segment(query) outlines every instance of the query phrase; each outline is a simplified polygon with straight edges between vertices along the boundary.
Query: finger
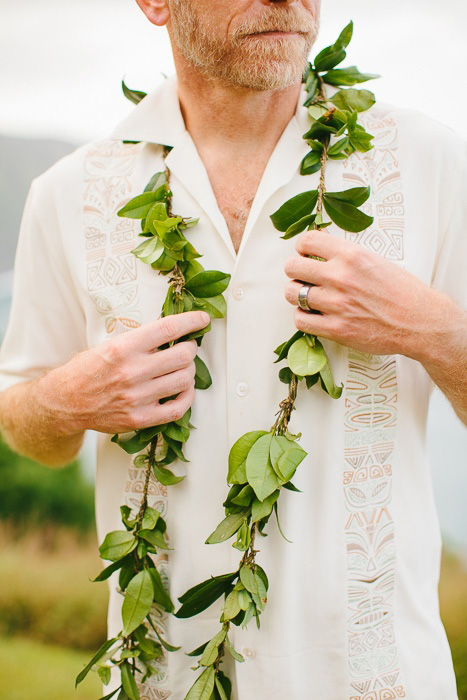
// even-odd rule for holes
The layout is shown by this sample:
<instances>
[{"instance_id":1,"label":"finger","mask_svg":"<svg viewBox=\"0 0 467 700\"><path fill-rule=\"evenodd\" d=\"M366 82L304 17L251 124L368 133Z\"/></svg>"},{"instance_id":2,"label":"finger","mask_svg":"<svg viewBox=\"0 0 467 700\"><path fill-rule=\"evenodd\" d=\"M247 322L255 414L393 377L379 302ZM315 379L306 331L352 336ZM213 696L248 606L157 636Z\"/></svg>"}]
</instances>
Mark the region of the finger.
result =
<instances>
[{"instance_id":1,"label":"finger","mask_svg":"<svg viewBox=\"0 0 467 700\"><path fill-rule=\"evenodd\" d=\"M122 335L122 342L129 342L135 350L143 351L151 351L163 344L173 341L187 334L205 327L210 321L210 315L203 311L191 311L173 315L169 315L146 324Z\"/></svg>"},{"instance_id":2,"label":"finger","mask_svg":"<svg viewBox=\"0 0 467 700\"><path fill-rule=\"evenodd\" d=\"M334 299L332 293L328 288L320 286L312 286L307 293L307 302L310 309L320 310L323 313L328 313L337 312L338 308L337 300ZM285 293L286 300L294 306L298 306L298 295L303 284L294 280L286 284Z\"/></svg>"},{"instance_id":3,"label":"finger","mask_svg":"<svg viewBox=\"0 0 467 700\"><path fill-rule=\"evenodd\" d=\"M313 255L321 257L327 261L339 255L347 253L349 249L353 249L358 244L352 241L347 240L321 230L313 230L302 233L296 240L295 245L297 252L301 255Z\"/></svg>"},{"instance_id":4,"label":"finger","mask_svg":"<svg viewBox=\"0 0 467 700\"><path fill-rule=\"evenodd\" d=\"M198 350L198 346L195 340L191 340L178 343L169 348L152 353L145 354L142 364L142 371L138 379L143 381L153 379L187 367L192 364L196 355Z\"/></svg>"},{"instance_id":5,"label":"finger","mask_svg":"<svg viewBox=\"0 0 467 700\"><path fill-rule=\"evenodd\" d=\"M335 327L336 321L335 315L331 314L311 314L302 310L298 307L295 311L294 319L297 329L308 333L333 340L337 340Z\"/></svg>"},{"instance_id":6,"label":"finger","mask_svg":"<svg viewBox=\"0 0 467 700\"><path fill-rule=\"evenodd\" d=\"M295 279L314 284L323 285L329 282L329 273L328 266L326 262L311 259L300 256L295 256L286 261L284 268L286 274L290 279Z\"/></svg>"},{"instance_id":7,"label":"finger","mask_svg":"<svg viewBox=\"0 0 467 700\"><path fill-rule=\"evenodd\" d=\"M141 409L136 416L136 423L139 427L138 430L145 428L163 424L180 419L186 412L193 403L195 394L194 386L193 386L182 392L174 399L167 401L162 404L151 404Z\"/></svg>"},{"instance_id":8,"label":"finger","mask_svg":"<svg viewBox=\"0 0 467 700\"><path fill-rule=\"evenodd\" d=\"M194 383L196 368L193 361L189 366L148 381L141 385L141 403L145 404L171 396L175 395L190 388Z\"/></svg>"}]
</instances>

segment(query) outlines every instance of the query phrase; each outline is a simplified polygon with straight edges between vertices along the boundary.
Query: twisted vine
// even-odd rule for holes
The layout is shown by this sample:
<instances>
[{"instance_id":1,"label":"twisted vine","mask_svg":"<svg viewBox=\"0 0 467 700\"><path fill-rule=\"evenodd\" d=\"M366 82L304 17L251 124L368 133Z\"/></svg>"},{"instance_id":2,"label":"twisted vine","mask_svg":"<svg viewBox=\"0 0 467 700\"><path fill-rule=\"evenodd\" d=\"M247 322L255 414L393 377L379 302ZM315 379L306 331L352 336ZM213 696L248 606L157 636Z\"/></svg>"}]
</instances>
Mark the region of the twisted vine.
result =
<instances>
[{"instance_id":1,"label":"twisted vine","mask_svg":"<svg viewBox=\"0 0 467 700\"><path fill-rule=\"evenodd\" d=\"M258 534L262 536L273 510L282 536L278 515L278 501L283 488L298 492L291 480L307 453L298 443L301 435L288 431L300 383L304 381L308 390L320 381L321 388L334 399L340 398L342 388L335 385L329 360L318 337L298 331L275 350L276 362L287 361L279 372L279 380L288 386L288 395L281 401L271 430L254 430L240 437L230 449L227 481L230 486L224 505L226 516L205 542L209 544L221 543L236 535L233 547L243 552L237 571L211 578L191 588L179 598L178 619L196 616L224 595L219 632L188 655L200 658L195 669L203 668L184 700L230 700L232 683L220 667L227 651L238 663L245 660L233 647L228 637L231 624L246 627L254 616L259 629L260 616L267 606L268 576L256 560L259 549L255 549ZM75 680L79 684L91 669L97 671L105 685L109 683L112 664L120 669L121 686L101 700L107 700L119 692L118 700L140 700L136 679L142 683L156 671L151 663L164 653L178 650L163 639L150 614L153 606L172 614L175 609L152 558L168 548L165 538L166 525L160 513L148 506L148 489L151 472L163 485L174 485L185 477L177 477L166 467L177 459L184 461L183 445L189 439L191 408L180 420L111 438L129 454L136 454L134 465L145 469L144 493L136 516L127 505L120 508L125 529L109 533L99 549L101 558L112 561L94 581L103 581L119 569L119 591L125 595L122 610L123 629L116 638L106 641ZM302 176L320 172L318 188L301 193L287 201L269 218L286 240L308 229L322 229L333 223L345 231L358 232L367 228L374 220L358 208L368 200L370 187L358 187L339 192L326 191L326 165L329 160L344 160L357 151L369 151L373 137L358 122L358 115L375 104L374 95L367 90L355 90L352 86L380 76L360 73L356 67L336 69L345 58L354 27L350 21L334 44L321 51L302 76L307 96L305 102L312 124L303 137L311 148L299 167ZM227 307L223 295L231 276L215 270L204 270L197 258L201 257L183 233L198 222L194 219L185 219L172 213L169 169L152 176L143 193L129 201L117 214L141 220L143 242L132 251L140 260L168 277L169 287L160 315L165 316L198 308L207 311L212 318L223 318ZM212 382L207 366L196 356L195 388L207 389ZM205 333L210 330L211 324L174 342L195 338L199 346ZM137 104L146 94L130 89L122 82L124 94ZM328 98L326 84L341 88ZM151 626L158 641L147 635ZM331 221L324 221L325 212Z\"/></svg>"},{"instance_id":2,"label":"twisted vine","mask_svg":"<svg viewBox=\"0 0 467 700\"><path fill-rule=\"evenodd\" d=\"M276 420L269 431L255 430L240 437L230 449L227 483L231 486L224 504L226 516L205 542L209 544L224 542L236 535L233 546L244 553L235 572L213 577L191 588L179 598L182 607L174 614L180 618L195 616L224 595L220 620L221 628L217 634L190 654L201 657L195 669L202 668L202 672L189 690L185 700L230 700L231 682L219 666L227 651L238 663L245 660L232 646L228 634L232 624L245 628L254 616L259 629L261 615L267 604L268 579L266 573L257 562L256 535L262 535L273 511L280 531L283 536L278 517L278 503L282 488L297 491L291 480L307 453L298 443L300 436L288 431L300 384L305 380L306 389L310 389L319 381L322 389L334 399L340 398L343 388L335 385L329 360L322 344L316 336L298 331L275 350L276 362L286 360L288 365L279 370L279 379L288 386L288 395L280 402ZM358 114L370 108L375 102L374 94L366 90L354 90L351 86L379 76L360 73L356 67L336 69L346 56L345 49L352 38L353 26L351 21L334 44L324 49L308 67L303 78L307 95L304 105L308 108L312 126L303 137L311 148L300 165L301 175L308 175L319 171L319 188L298 194L286 202L270 217L275 228L284 234L282 239L288 239L307 229L322 229L334 223L344 231L359 232L368 227L374 220L358 208L369 198L370 188L357 187L340 192L328 192L326 188L326 168L328 161L345 159L356 151L364 152L371 149L372 136L358 122ZM331 98L326 95L326 84L340 87ZM325 212L330 220L324 221Z\"/></svg>"}]
</instances>

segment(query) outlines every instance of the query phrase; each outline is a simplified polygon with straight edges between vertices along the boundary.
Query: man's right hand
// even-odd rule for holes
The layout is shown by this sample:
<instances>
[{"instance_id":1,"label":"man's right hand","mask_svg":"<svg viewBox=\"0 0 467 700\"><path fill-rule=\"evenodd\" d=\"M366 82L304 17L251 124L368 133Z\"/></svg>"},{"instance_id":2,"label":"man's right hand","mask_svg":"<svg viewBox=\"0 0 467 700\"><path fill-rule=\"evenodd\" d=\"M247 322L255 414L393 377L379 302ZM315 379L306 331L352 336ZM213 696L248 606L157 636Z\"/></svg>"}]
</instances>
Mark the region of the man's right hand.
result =
<instances>
[{"instance_id":1,"label":"man's right hand","mask_svg":"<svg viewBox=\"0 0 467 700\"><path fill-rule=\"evenodd\" d=\"M61 416L58 427L62 435L77 435L87 429L113 434L128 432L180 419L192 404L194 399L195 357L197 353L197 344L195 340L183 341L163 350L153 351L158 347L205 327L210 321L209 315L200 311L192 311L161 318L76 354L65 365L55 368L42 377L36 386L36 396L42 398L47 408ZM159 399L179 394L175 398L160 404Z\"/></svg>"}]
</instances>

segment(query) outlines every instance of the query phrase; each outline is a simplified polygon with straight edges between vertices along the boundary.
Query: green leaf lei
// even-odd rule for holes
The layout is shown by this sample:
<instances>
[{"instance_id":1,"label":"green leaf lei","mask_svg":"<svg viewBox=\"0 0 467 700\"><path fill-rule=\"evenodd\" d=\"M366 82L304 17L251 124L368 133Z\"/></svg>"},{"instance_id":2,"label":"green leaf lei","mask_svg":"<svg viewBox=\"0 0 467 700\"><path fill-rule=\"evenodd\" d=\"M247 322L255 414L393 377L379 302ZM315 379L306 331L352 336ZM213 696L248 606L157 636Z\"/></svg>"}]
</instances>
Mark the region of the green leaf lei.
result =
<instances>
[{"instance_id":1,"label":"green leaf lei","mask_svg":"<svg viewBox=\"0 0 467 700\"><path fill-rule=\"evenodd\" d=\"M195 668L202 670L184 700L230 700L232 684L220 667L226 652L239 662L244 660L229 641L230 624L246 627L253 617L260 628L260 616L267 604L268 577L256 560L255 540L262 534L274 510L279 529L278 502L282 488L298 491L291 480L307 453L298 443L301 434L293 435L288 429L299 386L303 379L308 390L319 382L323 390L333 398L339 398L343 388L336 386L325 348L316 336L299 331L275 349L276 362L287 361L279 371L279 380L288 386L288 395L281 403L271 430L254 430L240 437L230 449L227 482L231 486L224 504L226 516L205 542L209 544L221 543L236 535L233 546L243 553L237 571L210 578L188 590L179 599L178 618L189 618L203 611L224 595L219 632L188 655L200 658ZM142 684L156 671L150 662L180 648L167 644L150 615L153 606L173 614L174 606L151 556L169 548L165 540L166 524L159 512L148 506L148 487L151 471L159 482L170 487L182 480L166 468L177 459L187 462L182 447L189 438L191 409L179 420L111 438L129 454L137 454L133 465L145 469L145 486L139 511L133 514L127 505L120 508L125 529L109 533L99 548L101 558L111 562L94 581L102 581L119 570L119 587L125 597L122 608L122 630L118 636L106 642L77 677L76 686L92 670L97 670L104 684L109 684L111 664L120 668L121 686L102 700L119 694L117 700L140 700L136 679ZM288 200L269 218L285 240L305 230L322 229L333 223L345 231L358 232L367 228L374 220L358 208L370 197L370 187L358 187L339 192L327 192L325 185L326 161L346 159L355 152L371 151L372 136L358 122L358 114L370 108L376 100L369 90L355 90L352 86L380 76L360 73L355 66L336 69L345 58L354 28L350 21L334 44L321 51L302 76L307 95L305 103L312 123L303 137L311 149L301 162L300 173L306 175L320 171L319 189L304 192ZM161 316L197 309L206 310L212 318L224 318L226 310L225 292L231 276L217 270L205 270L196 258L202 257L184 235L198 220L180 217L171 212L170 174L167 169L152 176L143 193L130 200L117 215L141 220L141 243L131 253L168 278L169 286ZM196 357L195 388L207 389L212 382L207 366ZM199 346L211 324L174 342L195 338ZM146 94L129 89L123 82L124 95L137 104ZM328 98L325 84L341 88ZM158 641L148 636L151 627ZM330 220L324 221L324 211Z\"/></svg>"}]
</instances>

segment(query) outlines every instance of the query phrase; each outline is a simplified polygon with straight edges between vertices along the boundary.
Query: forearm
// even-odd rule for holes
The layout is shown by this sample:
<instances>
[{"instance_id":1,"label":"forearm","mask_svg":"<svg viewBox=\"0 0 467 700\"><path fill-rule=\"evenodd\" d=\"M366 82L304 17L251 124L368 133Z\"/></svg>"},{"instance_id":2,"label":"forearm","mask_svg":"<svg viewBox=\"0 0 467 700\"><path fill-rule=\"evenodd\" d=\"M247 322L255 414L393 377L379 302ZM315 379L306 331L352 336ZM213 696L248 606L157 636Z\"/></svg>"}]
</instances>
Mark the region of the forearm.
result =
<instances>
[{"instance_id":1,"label":"forearm","mask_svg":"<svg viewBox=\"0 0 467 700\"><path fill-rule=\"evenodd\" d=\"M71 462L77 455L81 447L85 432L77 430L68 416L54 408L53 392L60 391L57 374L52 370L41 377L12 386L0 394L0 430L6 443L15 451L44 465L52 467L61 467Z\"/></svg>"},{"instance_id":2,"label":"forearm","mask_svg":"<svg viewBox=\"0 0 467 700\"><path fill-rule=\"evenodd\" d=\"M414 359L420 361L431 378L451 403L457 415L462 422L467 426L467 313L449 297L443 294L443 302L434 316L432 332L419 347Z\"/></svg>"}]
</instances>

